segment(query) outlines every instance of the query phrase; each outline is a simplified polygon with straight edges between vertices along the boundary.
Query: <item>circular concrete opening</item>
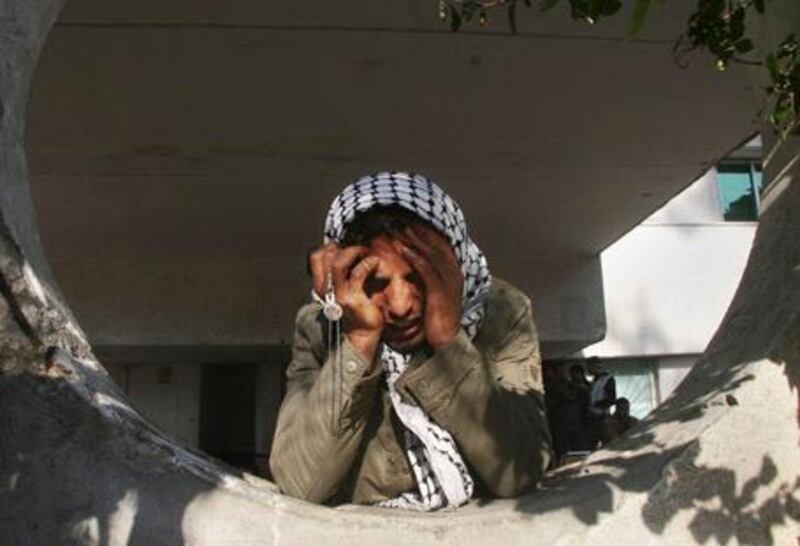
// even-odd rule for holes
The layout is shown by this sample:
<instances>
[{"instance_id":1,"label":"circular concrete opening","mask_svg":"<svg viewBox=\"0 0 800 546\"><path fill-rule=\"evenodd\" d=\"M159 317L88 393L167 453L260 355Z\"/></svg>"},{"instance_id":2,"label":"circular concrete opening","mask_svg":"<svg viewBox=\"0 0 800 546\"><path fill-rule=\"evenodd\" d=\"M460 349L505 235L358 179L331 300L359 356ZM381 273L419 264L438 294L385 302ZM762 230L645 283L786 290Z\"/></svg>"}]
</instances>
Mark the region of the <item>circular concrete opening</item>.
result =
<instances>
[{"instance_id":1,"label":"circular concrete opening","mask_svg":"<svg viewBox=\"0 0 800 546\"><path fill-rule=\"evenodd\" d=\"M3 4L2 21L18 31L9 35L9 53L1 81L14 83L2 89L3 121L2 207L5 222L1 241L3 363L0 378L0 411L4 441L1 450L0 510L2 543L95 544L196 544L249 543L303 544L316 540L357 543L471 543L489 537L508 543L606 543L663 542L681 544L706 542L783 543L798 536L800 478L796 464L799 441L797 424L798 344L798 291L800 189L795 181L797 142L779 144L766 171L773 185L748 269L726 320L703 360L674 396L629 437L592 455L586 464L553 474L538 491L523 498L471 506L452 514L414 515L360 507L332 510L280 496L269 483L234 474L170 440L142 419L92 356L80 332L50 286L27 197L23 151L24 105L37 51L58 9L54 2L25 5Z\"/></svg>"}]
</instances>

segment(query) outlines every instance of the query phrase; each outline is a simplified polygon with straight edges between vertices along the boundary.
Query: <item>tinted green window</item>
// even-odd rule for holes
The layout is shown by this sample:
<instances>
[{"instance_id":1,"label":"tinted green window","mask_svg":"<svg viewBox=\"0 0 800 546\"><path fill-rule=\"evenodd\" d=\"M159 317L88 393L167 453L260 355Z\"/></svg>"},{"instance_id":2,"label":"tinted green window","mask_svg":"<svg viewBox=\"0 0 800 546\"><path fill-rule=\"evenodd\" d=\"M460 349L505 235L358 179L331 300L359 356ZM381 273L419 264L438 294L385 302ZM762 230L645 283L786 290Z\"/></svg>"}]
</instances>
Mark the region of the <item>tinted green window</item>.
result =
<instances>
[{"instance_id":1,"label":"tinted green window","mask_svg":"<svg viewBox=\"0 0 800 546\"><path fill-rule=\"evenodd\" d=\"M758 195L761 189L762 181L762 174L760 165L753 163L742 163L738 164L722 164L717 167L717 184L722 206L723 216L726 221L755 221L758 217Z\"/></svg>"},{"instance_id":2,"label":"tinted green window","mask_svg":"<svg viewBox=\"0 0 800 546\"><path fill-rule=\"evenodd\" d=\"M617 397L627 398L630 402L630 412L634 417L641 418L645 417L655 406L656 399L655 394L655 380L652 361L641 359L621 359L621 360L604 361L604 366L615 379Z\"/></svg>"}]
</instances>

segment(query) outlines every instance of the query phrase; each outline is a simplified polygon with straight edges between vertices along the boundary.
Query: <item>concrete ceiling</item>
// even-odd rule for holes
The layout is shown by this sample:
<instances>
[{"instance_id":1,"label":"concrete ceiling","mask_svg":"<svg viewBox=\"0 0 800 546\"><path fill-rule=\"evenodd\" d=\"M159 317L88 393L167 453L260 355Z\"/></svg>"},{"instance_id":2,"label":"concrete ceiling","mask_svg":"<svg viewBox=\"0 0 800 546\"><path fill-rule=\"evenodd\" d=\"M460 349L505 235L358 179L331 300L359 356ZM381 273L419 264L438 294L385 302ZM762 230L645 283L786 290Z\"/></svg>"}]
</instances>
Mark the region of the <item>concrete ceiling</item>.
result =
<instances>
[{"instance_id":1,"label":"concrete ceiling","mask_svg":"<svg viewBox=\"0 0 800 546\"><path fill-rule=\"evenodd\" d=\"M692 56L688 67L678 67L669 55L689 10L674 3L656 6L643 35L633 42L624 39L625 15L597 27L581 26L559 12L537 17L535 10L520 12L522 35L507 36L503 15L485 30L452 34L438 19L436 1L330 3L286 1L188 2L70 0L43 51L27 112L30 179L46 250L61 287L90 335L99 344L257 344L288 340L296 307L308 297L304 258L307 248L318 243L327 205L341 187L364 173L385 169L414 170L439 181L464 207L474 238L487 254L494 272L527 290L537 304L559 292L562 281L682 188L755 129L755 97L745 71L714 72L710 58ZM546 339L554 330L558 318L545 316L539 321Z\"/></svg>"}]
</instances>

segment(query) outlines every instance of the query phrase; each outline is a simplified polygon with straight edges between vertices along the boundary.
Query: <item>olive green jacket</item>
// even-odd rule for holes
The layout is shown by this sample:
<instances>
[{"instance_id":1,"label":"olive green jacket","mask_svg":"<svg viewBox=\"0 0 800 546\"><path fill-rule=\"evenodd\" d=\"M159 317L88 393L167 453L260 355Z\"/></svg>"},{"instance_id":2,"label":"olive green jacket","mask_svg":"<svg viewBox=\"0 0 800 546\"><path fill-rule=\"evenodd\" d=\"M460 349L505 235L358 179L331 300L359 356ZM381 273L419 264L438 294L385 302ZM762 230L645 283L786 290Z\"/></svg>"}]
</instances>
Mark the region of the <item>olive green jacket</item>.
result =
<instances>
[{"instance_id":1,"label":"olive green jacket","mask_svg":"<svg viewBox=\"0 0 800 546\"><path fill-rule=\"evenodd\" d=\"M402 398L421 407L427 414L454 437L478 487L477 495L512 497L532 488L539 481L551 458L551 441L544 407L539 348L530 302L518 289L494 277L481 330L472 342L463 330L447 347L416 356L395 384ZM297 316L292 361L287 370L287 392L280 411L270 462L273 477L284 493L313 502L336 502L375 503L417 488L401 442L402 427L392 409L379 361L370 375L365 372L371 367L345 339L338 354L327 355L327 327L317 303L302 307Z\"/></svg>"}]
</instances>

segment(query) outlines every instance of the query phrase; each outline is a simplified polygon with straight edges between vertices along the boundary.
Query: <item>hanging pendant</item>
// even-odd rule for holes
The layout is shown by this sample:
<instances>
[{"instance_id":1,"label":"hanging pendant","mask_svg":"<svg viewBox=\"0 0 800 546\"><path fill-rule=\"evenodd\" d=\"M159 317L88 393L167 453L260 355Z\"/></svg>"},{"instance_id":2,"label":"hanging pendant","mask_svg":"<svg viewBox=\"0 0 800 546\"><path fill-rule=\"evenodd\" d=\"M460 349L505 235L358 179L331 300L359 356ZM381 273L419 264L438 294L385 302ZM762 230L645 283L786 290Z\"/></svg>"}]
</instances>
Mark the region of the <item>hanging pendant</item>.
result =
<instances>
[{"instance_id":1,"label":"hanging pendant","mask_svg":"<svg viewBox=\"0 0 800 546\"><path fill-rule=\"evenodd\" d=\"M329 270L326 276L326 291L323 304L323 314L330 322L337 322L343 317L343 310L336 300L335 297L331 271Z\"/></svg>"},{"instance_id":2,"label":"hanging pendant","mask_svg":"<svg viewBox=\"0 0 800 546\"><path fill-rule=\"evenodd\" d=\"M342 318L343 314L343 309L335 300L332 293L328 293L325 298L325 302L323 306L323 314L329 321L334 322L338 321Z\"/></svg>"}]
</instances>

